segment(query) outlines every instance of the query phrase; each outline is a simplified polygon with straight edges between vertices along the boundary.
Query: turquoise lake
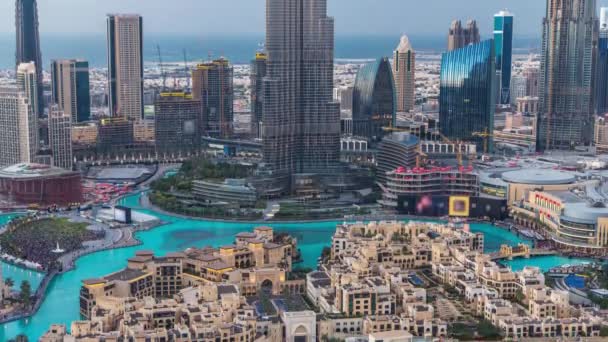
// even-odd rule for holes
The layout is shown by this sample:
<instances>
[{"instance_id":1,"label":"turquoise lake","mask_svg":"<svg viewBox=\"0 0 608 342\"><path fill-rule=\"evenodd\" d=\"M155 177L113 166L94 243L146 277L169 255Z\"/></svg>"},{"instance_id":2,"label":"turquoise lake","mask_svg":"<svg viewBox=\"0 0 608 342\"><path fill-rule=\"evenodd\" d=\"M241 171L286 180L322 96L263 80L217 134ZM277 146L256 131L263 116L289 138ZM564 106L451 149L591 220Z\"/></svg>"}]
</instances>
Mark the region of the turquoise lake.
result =
<instances>
[{"instance_id":1,"label":"turquoise lake","mask_svg":"<svg viewBox=\"0 0 608 342\"><path fill-rule=\"evenodd\" d=\"M139 204L139 194L126 197L121 204L155 216L168 224L149 231L135 234L144 243L138 246L95 253L78 259L76 263L76 269L56 277L48 288L46 297L39 311L31 318L0 325L0 341L5 341L19 334L26 334L31 341L35 341L54 323L61 323L69 326L72 321L80 319L79 312L79 289L83 279L98 277L117 271L126 266L126 260L138 250L145 249L152 250L158 255L163 255L169 252L178 251L191 247L215 246L232 243L235 233L249 230L260 224L215 222L185 219L164 215L148 210L142 210ZM265 224L273 227L277 231L285 231L297 238L304 261L301 266L314 267L323 248L329 245L336 226L340 221L330 222L300 223L281 223ZM501 243L515 245L520 242L531 243L512 233L488 224L471 224L471 231L484 233L486 252L499 250ZM588 261L584 259L572 259L553 256L537 258L515 260L505 263L517 271L527 265L534 265L546 269L563 264L579 264ZM23 279L27 279L37 286L42 276L39 274L3 264L4 277L11 276L17 284ZM11 218L0 215L0 224Z\"/></svg>"}]
</instances>

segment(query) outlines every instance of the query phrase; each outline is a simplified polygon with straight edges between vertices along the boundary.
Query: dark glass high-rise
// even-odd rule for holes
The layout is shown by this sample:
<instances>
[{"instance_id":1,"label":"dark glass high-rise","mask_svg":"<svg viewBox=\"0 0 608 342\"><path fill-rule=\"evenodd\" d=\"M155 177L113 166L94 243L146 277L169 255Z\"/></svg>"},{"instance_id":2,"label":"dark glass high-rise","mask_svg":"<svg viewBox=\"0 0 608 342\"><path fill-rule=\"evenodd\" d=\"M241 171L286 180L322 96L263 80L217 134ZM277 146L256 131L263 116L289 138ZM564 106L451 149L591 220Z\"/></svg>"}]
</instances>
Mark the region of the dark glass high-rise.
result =
<instances>
[{"instance_id":1,"label":"dark glass high-rise","mask_svg":"<svg viewBox=\"0 0 608 342\"><path fill-rule=\"evenodd\" d=\"M372 144L381 141L386 132L383 128L395 125L396 115L396 98L395 87L390 62L388 58L381 58L374 62L367 64L360 69L357 75L353 92L353 135L366 138Z\"/></svg>"},{"instance_id":2,"label":"dark glass high-rise","mask_svg":"<svg viewBox=\"0 0 608 342\"><path fill-rule=\"evenodd\" d=\"M495 50L493 40L487 40L474 44L443 54L441 63L439 108L440 112L440 131L451 140L475 142L480 150L484 145L484 139L478 135L485 133L492 133L494 126L494 117L496 101L495 97L496 93ZM488 144L489 152L493 151L491 139Z\"/></svg>"},{"instance_id":3,"label":"dark glass high-rise","mask_svg":"<svg viewBox=\"0 0 608 342\"><path fill-rule=\"evenodd\" d=\"M34 108L40 117L44 114L43 91L43 69L40 45L39 28L37 4L37 0L16 0L15 22L16 28L16 68L22 63L34 62L36 67L38 103L38 108Z\"/></svg>"}]
</instances>

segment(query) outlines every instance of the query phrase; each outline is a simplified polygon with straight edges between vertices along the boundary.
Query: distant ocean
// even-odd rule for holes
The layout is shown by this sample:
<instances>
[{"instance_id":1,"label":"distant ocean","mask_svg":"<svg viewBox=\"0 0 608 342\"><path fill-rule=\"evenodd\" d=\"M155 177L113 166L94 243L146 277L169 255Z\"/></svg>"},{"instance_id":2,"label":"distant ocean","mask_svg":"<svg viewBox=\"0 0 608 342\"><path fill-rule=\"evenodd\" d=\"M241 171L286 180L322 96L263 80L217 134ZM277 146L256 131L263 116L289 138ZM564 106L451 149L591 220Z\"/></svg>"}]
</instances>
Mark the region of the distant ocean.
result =
<instances>
[{"instance_id":1,"label":"distant ocean","mask_svg":"<svg viewBox=\"0 0 608 342\"><path fill-rule=\"evenodd\" d=\"M163 62L184 62L183 50L186 49L188 61L206 60L210 55L214 58L224 56L236 64L248 63L252 58L257 50L264 41L264 35L224 36L205 37L170 35L145 35L144 40L144 59L148 62L154 62L158 60L157 45L160 45ZM104 35L89 35L80 36L70 35L42 35L41 40L43 63L47 69L51 59L70 58L82 58L88 60L92 67L103 67L107 65L106 58L106 44ZM368 59L391 55L393 50L398 45L399 35L393 36L336 36L336 59ZM445 49L447 37L419 36L411 35L410 39L416 51L440 52ZM0 34L0 69L9 69L14 67L14 58L15 41L14 35ZM540 42L538 38L526 38L514 41L515 50L521 53L533 52L537 50Z\"/></svg>"}]
</instances>

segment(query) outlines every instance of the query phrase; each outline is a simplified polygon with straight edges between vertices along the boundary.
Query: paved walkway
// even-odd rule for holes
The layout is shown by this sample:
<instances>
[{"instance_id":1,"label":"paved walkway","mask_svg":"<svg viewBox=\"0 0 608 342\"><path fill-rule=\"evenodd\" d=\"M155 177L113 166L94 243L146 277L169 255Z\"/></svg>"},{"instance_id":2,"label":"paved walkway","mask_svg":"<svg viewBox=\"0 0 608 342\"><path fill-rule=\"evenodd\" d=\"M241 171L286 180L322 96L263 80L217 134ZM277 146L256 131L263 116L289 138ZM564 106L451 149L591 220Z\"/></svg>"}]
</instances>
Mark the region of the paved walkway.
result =
<instances>
[{"instance_id":1,"label":"paved walkway","mask_svg":"<svg viewBox=\"0 0 608 342\"><path fill-rule=\"evenodd\" d=\"M58 259L62 264L63 273L75 268L75 260L82 256L99 251L136 245L140 243L133 237L133 228L129 226L112 229L108 225L82 217L78 215L74 215L69 217L72 221L88 223L89 225L88 229L95 231L103 231L105 234L103 240L87 241L83 243L83 248L63 255Z\"/></svg>"}]
</instances>

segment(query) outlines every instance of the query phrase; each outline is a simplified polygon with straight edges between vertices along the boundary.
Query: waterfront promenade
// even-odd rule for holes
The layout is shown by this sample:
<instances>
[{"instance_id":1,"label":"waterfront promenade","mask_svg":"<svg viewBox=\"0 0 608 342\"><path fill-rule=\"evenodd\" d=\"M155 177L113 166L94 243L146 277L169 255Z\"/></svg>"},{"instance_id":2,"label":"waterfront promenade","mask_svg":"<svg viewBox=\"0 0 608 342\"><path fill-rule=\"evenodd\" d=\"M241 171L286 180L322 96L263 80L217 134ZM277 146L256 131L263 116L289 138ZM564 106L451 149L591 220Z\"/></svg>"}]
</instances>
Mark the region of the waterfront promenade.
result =
<instances>
[{"instance_id":1,"label":"waterfront promenade","mask_svg":"<svg viewBox=\"0 0 608 342\"><path fill-rule=\"evenodd\" d=\"M235 234L262 224L273 227L276 232L286 232L298 239L298 244L304 261L301 266L314 268L323 248L329 245L337 224L341 224L344 220L312 222L228 222L188 219L148 210L144 212L157 217L163 224L159 228L132 232L132 239L140 241L140 245L116 249L112 248L84 254L72 263L75 267L56 276L46 289L46 296L35 314L27 318L0 325L0 341L8 340L21 333L25 334L32 340L37 340L52 323L68 324L80 318L78 293L83 279L94 278L117 271L126 266L126 260L138 250L154 250L156 254L161 255L190 247L218 246L233 243ZM485 234L486 252L490 253L499 249L502 244L516 245L520 243L531 243L513 232L485 223L473 223L470 230ZM555 256L543 257L542 262L537 262L536 258L505 261L507 265L520 270L526 264L534 264L546 270L566 261ZM139 200L142 196L135 192L116 203L142 210ZM567 259L567 263L574 264L580 261L574 259ZM398 218L391 216L383 219L393 219ZM359 218L349 218L349 222Z\"/></svg>"}]
</instances>

